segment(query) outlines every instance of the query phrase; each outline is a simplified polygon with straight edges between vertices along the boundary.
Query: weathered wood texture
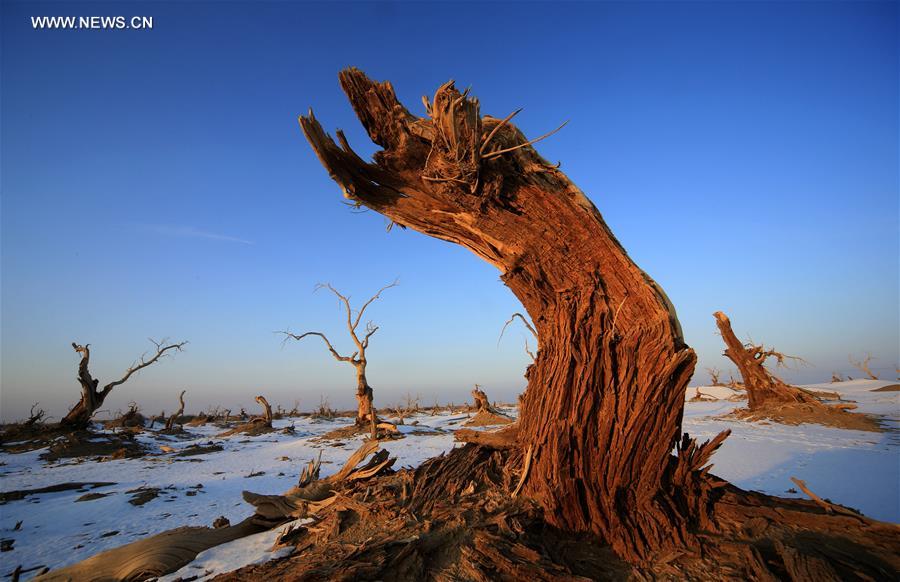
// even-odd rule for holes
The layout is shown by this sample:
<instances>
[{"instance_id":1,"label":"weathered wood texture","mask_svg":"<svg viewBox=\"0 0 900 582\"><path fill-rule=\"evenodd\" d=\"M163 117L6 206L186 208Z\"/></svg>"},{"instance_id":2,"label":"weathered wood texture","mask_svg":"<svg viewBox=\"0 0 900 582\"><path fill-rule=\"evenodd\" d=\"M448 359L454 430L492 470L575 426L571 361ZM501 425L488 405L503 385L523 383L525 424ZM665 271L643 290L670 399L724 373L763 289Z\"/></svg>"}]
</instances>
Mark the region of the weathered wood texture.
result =
<instances>
[{"instance_id":1,"label":"weathered wood texture","mask_svg":"<svg viewBox=\"0 0 900 582\"><path fill-rule=\"evenodd\" d=\"M668 492L671 450L679 442L684 392L697 357L684 343L673 306L659 286L630 259L590 200L555 167L545 161L527 142L526 136L505 120L481 115L478 101L458 92L452 82L441 86L427 105L427 117L416 118L398 102L391 84L373 82L356 69L342 71L339 81L372 140L383 148L369 164L354 153L340 130L335 144L312 114L299 118L303 131L324 166L349 199L385 215L395 223L465 247L501 270L501 278L526 307L538 333L539 345L522 406L520 442L534 450L532 475L523 492L541 502L549 522L564 529L600 533L621 553L636 559L672 542L687 520Z\"/></svg>"}]
</instances>

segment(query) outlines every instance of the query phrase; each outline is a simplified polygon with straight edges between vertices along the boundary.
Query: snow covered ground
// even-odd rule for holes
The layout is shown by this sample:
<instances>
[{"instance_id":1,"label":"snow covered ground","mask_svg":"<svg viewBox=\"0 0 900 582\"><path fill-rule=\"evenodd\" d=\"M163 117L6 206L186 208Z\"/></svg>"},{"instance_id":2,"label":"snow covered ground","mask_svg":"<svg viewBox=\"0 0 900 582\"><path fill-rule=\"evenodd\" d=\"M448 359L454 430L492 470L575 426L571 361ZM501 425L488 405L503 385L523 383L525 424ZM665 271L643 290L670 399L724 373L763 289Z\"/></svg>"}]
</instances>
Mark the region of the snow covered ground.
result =
<instances>
[{"instance_id":1,"label":"snow covered ground","mask_svg":"<svg viewBox=\"0 0 900 582\"><path fill-rule=\"evenodd\" d=\"M8 575L17 565L59 567L81 560L103 550L183 525L209 525L221 515L236 523L252 514L252 507L241 499L243 489L265 494L281 493L295 484L302 464L322 453L322 477L337 471L363 438L323 441L317 437L350 421L319 422L304 418L275 421L278 430L294 423L296 434L273 433L254 437L239 435L223 438L215 436L223 430L214 426L186 427L194 436L190 440L162 439L146 434L138 437L156 453L142 458L100 462L67 460L49 464L38 459L42 451L19 454L0 454L0 485L3 491L31 489L69 482L112 482L116 484L89 491L109 494L92 500L75 502L86 493L74 490L38 494L0 505L0 539L14 539L13 550L2 553L2 576ZM884 415L894 430L880 434L810 425L790 426L763 422L751 423L715 418L745 404L723 400L686 403L684 430L704 441L728 427L733 433L714 456L712 472L744 488L782 496L803 496L790 492L792 476L805 480L813 492L882 520L900 523L900 392L871 392L892 382L856 381L809 387L837 392L859 404L859 411ZM452 432L465 422L465 414L422 415L407 418L406 438L382 444L398 460L395 467L415 466L454 447ZM254 535L204 552L172 578L227 572L246 564L282 555L270 552L276 531ZM128 502L138 487L160 488L159 496L138 507ZM191 445L220 444L224 450L196 456L178 457L177 452ZM725 399L732 392L706 386L701 393ZM416 434L423 428L439 429L439 434ZM160 446L171 447L175 452L165 453ZM694 388L689 388L687 398L694 396ZM21 520L20 530L12 529Z\"/></svg>"},{"instance_id":2,"label":"snow covered ground","mask_svg":"<svg viewBox=\"0 0 900 582\"><path fill-rule=\"evenodd\" d=\"M888 381L855 380L846 382L809 385L804 388L840 393L844 399L858 404L856 411L882 416L890 431L879 433L832 428L810 424L796 426L766 422L748 422L715 418L747 403L724 400L686 403L683 430L703 441L729 427L732 433L712 459L714 466L711 472L745 489L786 497L805 497L801 492L791 492L795 487L789 477L801 478L819 496L856 509L871 517L896 523L900 522L900 391L872 392L880 387L898 384ZM724 387L701 387L701 394L718 394L722 399L734 393ZM695 389L689 388L687 397L693 397Z\"/></svg>"}]
</instances>

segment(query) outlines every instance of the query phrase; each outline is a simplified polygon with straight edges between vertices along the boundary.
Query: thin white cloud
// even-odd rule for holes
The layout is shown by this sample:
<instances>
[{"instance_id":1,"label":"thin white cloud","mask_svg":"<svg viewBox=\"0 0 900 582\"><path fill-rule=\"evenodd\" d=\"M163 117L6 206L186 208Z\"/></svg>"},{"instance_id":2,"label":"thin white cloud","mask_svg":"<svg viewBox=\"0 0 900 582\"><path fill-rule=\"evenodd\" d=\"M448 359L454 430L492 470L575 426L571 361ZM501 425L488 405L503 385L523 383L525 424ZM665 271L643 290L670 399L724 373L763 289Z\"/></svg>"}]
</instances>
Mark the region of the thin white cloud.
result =
<instances>
[{"instance_id":1,"label":"thin white cloud","mask_svg":"<svg viewBox=\"0 0 900 582\"><path fill-rule=\"evenodd\" d=\"M190 226L160 225L144 225L144 228L158 235L173 237L190 238L199 238L203 239L237 243L241 244L250 245L254 244L253 241L231 236L210 232Z\"/></svg>"}]
</instances>

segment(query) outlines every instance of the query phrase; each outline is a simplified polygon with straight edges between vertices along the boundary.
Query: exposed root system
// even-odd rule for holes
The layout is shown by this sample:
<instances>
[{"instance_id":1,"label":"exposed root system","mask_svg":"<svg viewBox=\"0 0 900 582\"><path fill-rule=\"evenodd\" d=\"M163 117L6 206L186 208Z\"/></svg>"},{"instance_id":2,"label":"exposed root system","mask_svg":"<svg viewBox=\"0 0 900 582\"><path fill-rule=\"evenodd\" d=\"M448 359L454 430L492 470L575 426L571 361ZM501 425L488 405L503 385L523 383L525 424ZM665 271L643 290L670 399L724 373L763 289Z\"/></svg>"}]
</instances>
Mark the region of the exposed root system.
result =
<instances>
[{"instance_id":1,"label":"exposed root system","mask_svg":"<svg viewBox=\"0 0 900 582\"><path fill-rule=\"evenodd\" d=\"M547 525L539 505L513 495L526 465L524 456L517 449L495 450L471 444L425 463L416 471L404 471L364 483L341 483L334 502L316 514L316 524L299 527L280 541L297 548L290 558L248 567L216 578L223 581L278 580L586 580L667 579L715 580L732 579L775 580L890 580L900 568L900 528L863 517L849 509L829 504L827 509L814 501L778 499L741 490L703 472L693 474L698 483L710 493L706 501L715 520L693 526L695 546L658 555L640 566L624 562L598 537L565 533Z\"/></svg>"}]
</instances>

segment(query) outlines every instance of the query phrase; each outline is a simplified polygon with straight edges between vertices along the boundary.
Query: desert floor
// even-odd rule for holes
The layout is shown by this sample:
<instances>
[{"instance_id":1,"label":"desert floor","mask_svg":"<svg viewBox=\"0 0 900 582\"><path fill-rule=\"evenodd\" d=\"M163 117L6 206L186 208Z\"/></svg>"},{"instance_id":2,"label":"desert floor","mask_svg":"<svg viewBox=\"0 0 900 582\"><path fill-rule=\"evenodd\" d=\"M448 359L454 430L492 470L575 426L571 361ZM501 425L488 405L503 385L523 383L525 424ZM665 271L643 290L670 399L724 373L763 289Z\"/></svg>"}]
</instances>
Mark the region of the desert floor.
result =
<instances>
[{"instance_id":1,"label":"desert floor","mask_svg":"<svg viewBox=\"0 0 900 582\"><path fill-rule=\"evenodd\" d=\"M225 429L211 425L187 428L188 438L176 438L146 431L137 437L151 452L142 458L98 461L89 457L48 462L40 460L41 450L18 454L0 453L0 482L3 492L30 490L65 483L112 483L52 493L36 493L0 504L0 539L12 541L12 549L2 553L2 576L8 576L17 565L58 567L77 562L95 553L182 525L210 525L221 515L236 523L252 514L253 508L241 499L243 489L266 494L282 493L296 483L302 464L322 454L322 477L337 471L363 438L323 440L321 435L350 422L350 418L324 422L303 417L275 421L276 432L258 436L217 437ZM883 521L900 522L900 393L894 389L875 391L897 382L860 380L807 386L814 389L838 392L844 399L858 403L857 411L881 416L886 432L865 432L811 425L784 425L766 421L749 423L720 417L746 402L729 400L735 393L725 387L700 387L704 401L691 401L697 388L688 388L683 430L705 441L728 427L733 432L713 458L713 472L743 488L786 497L800 497L789 477L803 479L814 493ZM398 459L395 468L413 466L456 447L452 433L466 421L466 413L430 415L426 413L410 416L400 428L406 438L384 442L382 446ZM284 554L269 551L281 527L202 552L196 560L165 579L218 574ZM223 450L192 456L177 455L189 446L219 444ZM295 434L283 434L279 429L294 425ZM138 506L138 496L152 497L154 491L158 495ZM515 409L504 409L514 417Z\"/></svg>"}]
</instances>

